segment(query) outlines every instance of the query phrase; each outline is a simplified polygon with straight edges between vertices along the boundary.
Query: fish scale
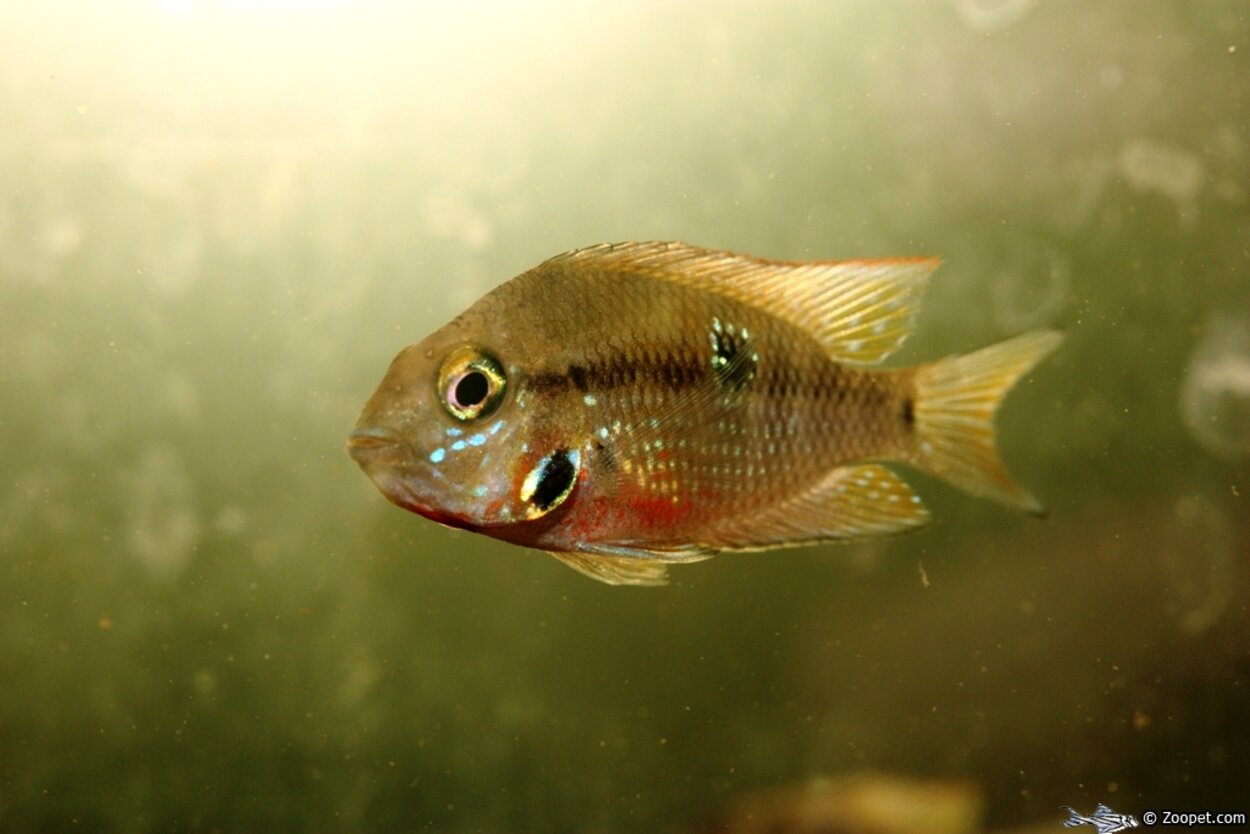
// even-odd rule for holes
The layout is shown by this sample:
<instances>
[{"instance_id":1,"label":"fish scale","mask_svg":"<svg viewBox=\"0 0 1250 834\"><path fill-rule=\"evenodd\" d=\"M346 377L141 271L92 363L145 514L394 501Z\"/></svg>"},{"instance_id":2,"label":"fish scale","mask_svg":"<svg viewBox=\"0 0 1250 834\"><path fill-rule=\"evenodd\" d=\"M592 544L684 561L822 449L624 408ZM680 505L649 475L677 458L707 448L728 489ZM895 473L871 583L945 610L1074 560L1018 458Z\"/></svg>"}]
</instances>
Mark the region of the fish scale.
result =
<instances>
[{"instance_id":1,"label":"fish scale","mask_svg":"<svg viewBox=\"0 0 1250 834\"><path fill-rule=\"evenodd\" d=\"M1037 332L970 354L910 368L874 369L909 333L935 259L778 262L676 244L648 243L589 247L558 256L498 287L419 345L401 352L364 410L348 448L390 501L435 520L547 551L584 573L614 584L659 584L666 564L703 559L719 551L766 549L900 532L927 522L928 510L900 477L877 461L897 461L923 468L975 494L1036 512L1041 506L1007 475L994 448L993 416L1007 389L1060 342L1059 333Z\"/></svg>"}]
</instances>

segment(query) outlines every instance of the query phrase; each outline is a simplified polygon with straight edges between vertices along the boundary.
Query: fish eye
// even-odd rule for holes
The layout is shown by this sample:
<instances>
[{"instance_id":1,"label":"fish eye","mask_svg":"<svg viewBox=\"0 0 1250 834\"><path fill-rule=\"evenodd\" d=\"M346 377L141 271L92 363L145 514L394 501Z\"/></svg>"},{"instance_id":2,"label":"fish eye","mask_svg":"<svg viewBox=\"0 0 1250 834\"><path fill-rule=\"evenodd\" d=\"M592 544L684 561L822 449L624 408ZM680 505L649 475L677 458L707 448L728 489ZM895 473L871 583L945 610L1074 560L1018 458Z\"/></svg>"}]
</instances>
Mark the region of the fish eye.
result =
<instances>
[{"instance_id":1,"label":"fish eye","mask_svg":"<svg viewBox=\"0 0 1250 834\"><path fill-rule=\"evenodd\" d=\"M438 384L439 397L445 409L455 418L462 421L469 421L489 415L498 407L502 400L506 385L506 379L502 366L493 356L476 347L465 347L457 350L445 361L439 375Z\"/></svg>"}]
</instances>

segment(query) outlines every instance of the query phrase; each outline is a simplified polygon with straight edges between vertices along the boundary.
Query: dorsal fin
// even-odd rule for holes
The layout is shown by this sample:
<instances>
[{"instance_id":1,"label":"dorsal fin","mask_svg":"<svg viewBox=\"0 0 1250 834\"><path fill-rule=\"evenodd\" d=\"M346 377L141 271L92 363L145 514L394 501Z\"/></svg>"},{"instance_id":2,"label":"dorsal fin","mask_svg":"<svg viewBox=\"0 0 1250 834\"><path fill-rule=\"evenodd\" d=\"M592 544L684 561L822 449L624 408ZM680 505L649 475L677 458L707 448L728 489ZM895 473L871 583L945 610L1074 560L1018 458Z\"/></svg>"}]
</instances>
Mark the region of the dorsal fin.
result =
<instances>
[{"instance_id":1,"label":"dorsal fin","mask_svg":"<svg viewBox=\"0 0 1250 834\"><path fill-rule=\"evenodd\" d=\"M913 329L915 315L928 278L941 262L936 258L903 258L832 261L773 261L722 251L702 249L675 242L603 244L555 256L543 265L579 265L630 272L653 279L673 281L719 294L791 322L813 335L836 361L866 365L879 362L899 347Z\"/></svg>"}]
</instances>

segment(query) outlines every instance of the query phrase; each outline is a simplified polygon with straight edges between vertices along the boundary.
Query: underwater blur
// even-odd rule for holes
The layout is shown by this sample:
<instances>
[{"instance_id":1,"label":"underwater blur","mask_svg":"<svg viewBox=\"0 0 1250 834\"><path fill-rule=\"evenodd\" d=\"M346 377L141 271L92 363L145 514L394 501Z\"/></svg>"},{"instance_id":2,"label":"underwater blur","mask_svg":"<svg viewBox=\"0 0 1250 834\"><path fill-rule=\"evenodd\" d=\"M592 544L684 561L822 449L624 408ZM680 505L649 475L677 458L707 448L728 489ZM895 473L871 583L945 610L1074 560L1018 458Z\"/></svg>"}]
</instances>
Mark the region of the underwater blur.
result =
<instances>
[{"instance_id":1,"label":"underwater blur","mask_svg":"<svg viewBox=\"0 0 1250 834\"><path fill-rule=\"evenodd\" d=\"M0 830L122 832L922 832L1057 831L1070 813L1250 812L1250 9L1242 0L987 0L395 2L384 0L55 0L0 5L0 342L7 365L0 375ZM782 260L941 256L913 334L887 366L912 365L1040 330L1064 331L1064 346L1020 381L997 417L1001 455L1048 511L1044 519L971 497L912 467L887 464L923 495L934 521L909 536L759 553L731 553L673 572L671 585L643 592L604 586L514 545L437 525L389 506L344 452L344 439L393 358L501 283L562 250L621 240L680 240Z\"/></svg>"}]
</instances>

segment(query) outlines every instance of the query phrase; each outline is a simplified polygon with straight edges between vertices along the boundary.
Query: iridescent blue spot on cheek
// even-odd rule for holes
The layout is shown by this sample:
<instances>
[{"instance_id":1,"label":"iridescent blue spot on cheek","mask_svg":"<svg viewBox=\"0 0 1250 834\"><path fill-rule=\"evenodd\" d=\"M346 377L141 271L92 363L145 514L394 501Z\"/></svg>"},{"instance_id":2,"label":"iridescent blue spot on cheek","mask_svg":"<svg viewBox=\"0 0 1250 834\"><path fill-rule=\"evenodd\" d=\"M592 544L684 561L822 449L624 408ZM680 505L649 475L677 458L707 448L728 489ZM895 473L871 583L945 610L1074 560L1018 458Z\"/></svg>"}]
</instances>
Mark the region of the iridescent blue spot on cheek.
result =
<instances>
[{"instance_id":1,"label":"iridescent blue spot on cheek","mask_svg":"<svg viewBox=\"0 0 1250 834\"><path fill-rule=\"evenodd\" d=\"M452 437L456 437L460 436L463 432L462 428L454 427L449 427L445 429L446 435Z\"/></svg>"},{"instance_id":2,"label":"iridescent blue spot on cheek","mask_svg":"<svg viewBox=\"0 0 1250 834\"><path fill-rule=\"evenodd\" d=\"M461 451L466 448L466 442L463 440L456 440L450 447L453 452L457 452Z\"/></svg>"},{"instance_id":3,"label":"iridescent blue spot on cheek","mask_svg":"<svg viewBox=\"0 0 1250 834\"><path fill-rule=\"evenodd\" d=\"M505 421L500 420L496 422L491 426L488 433L492 436L496 435L505 425Z\"/></svg>"},{"instance_id":4,"label":"iridescent blue spot on cheek","mask_svg":"<svg viewBox=\"0 0 1250 834\"><path fill-rule=\"evenodd\" d=\"M444 460L446 453L444 449L440 447L432 451L429 455L429 460L433 463L437 464L442 462Z\"/></svg>"},{"instance_id":5,"label":"iridescent blue spot on cheek","mask_svg":"<svg viewBox=\"0 0 1250 834\"><path fill-rule=\"evenodd\" d=\"M486 442L486 435L483 433L478 433L468 438L468 444L475 447L480 447Z\"/></svg>"},{"instance_id":6,"label":"iridescent blue spot on cheek","mask_svg":"<svg viewBox=\"0 0 1250 834\"><path fill-rule=\"evenodd\" d=\"M487 493L487 487L484 485L476 485L473 490L473 496L480 498L485 497Z\"/></svg>"}]
</instances>

